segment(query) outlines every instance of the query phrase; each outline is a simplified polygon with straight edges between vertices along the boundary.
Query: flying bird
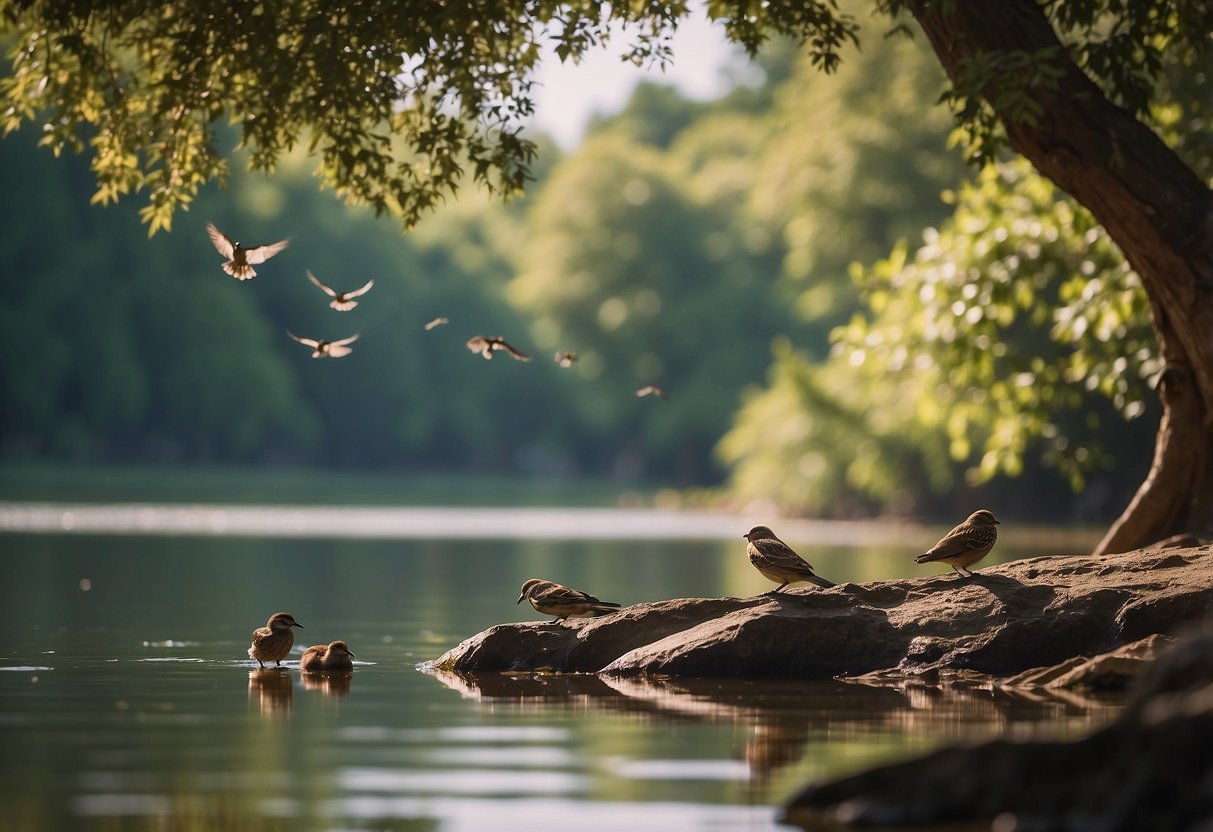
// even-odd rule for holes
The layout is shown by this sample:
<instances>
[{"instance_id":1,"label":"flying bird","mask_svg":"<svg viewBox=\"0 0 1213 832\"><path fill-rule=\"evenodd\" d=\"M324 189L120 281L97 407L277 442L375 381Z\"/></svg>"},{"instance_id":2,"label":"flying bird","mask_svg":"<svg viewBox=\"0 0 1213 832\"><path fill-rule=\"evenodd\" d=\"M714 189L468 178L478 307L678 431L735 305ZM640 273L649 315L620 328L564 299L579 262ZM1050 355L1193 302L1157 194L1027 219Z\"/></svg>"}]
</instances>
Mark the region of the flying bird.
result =
<instances>
[{"instance_id":1,"label":"flying bird","mask_svg":"<svg viewBox=\"0 0 1213 832\"><path fill-rule=\"evenodd\" d=\"M216 250L228 260L221 267L226 273L239 280L247 280L256 276L257 272L253 269L251 264L260 264L279 253L289 245L289 237L274 243L247 247L233 240L208 221L206 229Z\"/></svg>"},{"instance_id":2,"label":"flying bird","mask_svg":"<svg viewBox=\"0 0 1213 832\"><path fill-rule=\"evenodd\" d=\"M288 655L293 645L294 639L292 628L302 626L288 612L278 612L271 616L264 627L253 630L251 645L248 650L249 657L258 661L260 667L264 667L265 662L274 662L277 666Z\"/></svg>"},{"instance_id":3,"label":"flying bird","mask_svg":"<svg viewBox=\"0 0 1213 832\"><path fill-rule=\"evenodd\" d=\"M578 358L576 352L566 352L562 351L555 354L555 361L560 367L565 368L571 367L571 366Z\"/></svg>"},{"instance_id":4,"label":"flying bird","mask_svg":"<svg viewBox=\"0 0 1213 832\"><path fill-rule=\"evenodd\" d=\"M642 398L652 396L661 399L666 399L666 394L663 388L657 385L647 385L636 390L635 395Z\"/></svg>"},{"instance_id":5,"label":"flying bird","mask_svg":"<svg viewBox=\"0 0 1213 832\"><path fill-rule=\"evenodd\" d=\"M449 318L440 316L433 319L426 323L424 326L425 331L430 331L449 322Z\"/></svg>"},{"instance_id":6,"label":"flying bird","mask_svg":"<svg viewBox=\"0 0 1213 832\"><path fill-rule=\"evenodd\" d=\"M769 527L758 525L742 536L748 541L747 554L751 563L764 577L780 585L770 592L777 593L790 583L806 581L823 588L835 586L835 584L816 575L809 564L789 546L776 536Z\"/></svg>"},{"instance_id":7,"label":"flying bird","mask_svg":"<svg viewBox=\"0 0 1213 832\"><path fill-rule=\"evenodd\" d=\"M306 272L308 279L333 299L329 306L338 311L350 311L359 304L353 299L361 296L370 290L373 286L373 280L368 280L366 284L360 288L349 292L338 292L323 283L308 270Z\"/></svg>"},{"instance_id":8,"label":"flying bird","mask_svg":"<svg viewBox=\"0 0 1213 832\"><path fill-rule=\"evenodd\" d=\"M996 525L1001 524L989 510L982 509L972 513L965 521L955 527L929 550L915 558L916 563L941 562L949 564L960 576L967 577L975 574L968 567L976 563L986 556L995 544L997 537Z\"/></svg>"},{"instance_id":9,"label":"flying bird","mask_svg":"<svg viewBox=\"0 0 1213 832\"><path fill-rule=\"evenodd\" d=\"M521 593L516 603L521 603L525 598L534 609L542 614L555 616L558 622L570 617L590 617L611 613L620 608L620 604L602 601L596 597L551 581L533 578L526 581L522 586Z\"/></svg>"},{"instance_id":10,"label":"flying bird","mask_svg":"<svg viewBox=\"0 0 1213 832\"><path fill-rule=\"evenodd\" d=\"M332 341L299 337L288 330L287 334L296 341L313 349L312 358L322 358L326 357L335 358L343 357L351 353L352 349L348 345L360 338L360 332L343 339Z\"/></svg>"},{"instance_id":11,"label":"flying bird","mask_svg":"<svg viewBox=\"0 0 1213 832\"><path fill-rule=\"evenodd\" d=\"M480 354L487 360L492 360L494 352L505 351L514 359L526 362L532 360L529 356L521 352L509 344L502 337L489 337L477 335L467 341L466 346L471 352Z\"/></svg>"}]
</instances>

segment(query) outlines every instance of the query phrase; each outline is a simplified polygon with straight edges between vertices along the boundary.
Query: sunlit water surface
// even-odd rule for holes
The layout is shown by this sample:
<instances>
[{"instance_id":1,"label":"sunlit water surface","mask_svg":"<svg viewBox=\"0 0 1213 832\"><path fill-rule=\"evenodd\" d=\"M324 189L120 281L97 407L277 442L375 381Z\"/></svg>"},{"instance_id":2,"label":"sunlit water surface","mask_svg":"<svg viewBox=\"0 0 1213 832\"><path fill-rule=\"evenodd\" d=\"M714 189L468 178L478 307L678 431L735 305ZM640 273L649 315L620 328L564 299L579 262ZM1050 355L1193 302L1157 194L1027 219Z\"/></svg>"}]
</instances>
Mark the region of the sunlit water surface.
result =
<instances>
[{"instance_id":1,"label":"sunlit water surface","mask_svg":"<svg viewBox=\"0 0 1213 832\"><path fill-rule=\"evenodd\" d=\"M646 540L570 539L513 529L496 539L465 533L458 513L443 518L451 532L409 538L226 536L217 529L189 534L4 534L0 564L0 738L4 829L471 830L550 829L775 830L781 804L809 780L920 752L951 740L1039 732L1072 737L1104 723L1118 710L1114 702L1031 698L990 691L876 688L836 682L798 683L609 679L592 676L508 675L443 679L416 669L465 638L496 623L538 619L528 607L514 605L520 583L530 576L548 577L624 603L675 597L755 594L770 587L746 562L742 541L686 532ZM933 573L910 559L928 541L908 532L885 544L819 546L788 536L821 573L838 581ZM284 668L259 669L246 655L250 631L277 610L289 610L305 626ZM300 676L299 648L340 638L358 655L351 676Z\"/></svg>"}]
</instances>

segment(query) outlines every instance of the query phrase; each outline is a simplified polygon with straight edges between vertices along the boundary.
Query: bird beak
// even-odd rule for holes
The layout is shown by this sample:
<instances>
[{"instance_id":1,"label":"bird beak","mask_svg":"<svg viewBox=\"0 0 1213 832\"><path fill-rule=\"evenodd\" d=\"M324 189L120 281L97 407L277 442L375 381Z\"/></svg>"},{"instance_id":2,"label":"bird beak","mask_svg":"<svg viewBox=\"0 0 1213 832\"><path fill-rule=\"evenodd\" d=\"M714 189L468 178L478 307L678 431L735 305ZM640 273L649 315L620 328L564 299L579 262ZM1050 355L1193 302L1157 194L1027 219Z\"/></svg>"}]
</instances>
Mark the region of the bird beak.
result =
<instances>
[{"instance_id":1,"label":"bird beak","mask_svg":"<svg viewBox=\"0 0 1213 832\"><path fill-rule=\"evenodd\" d=\"M291 625L293 627L304 628L302 624L296 622Z\"/></svg>"},{"instance_id":2,"label":"bird beak","mask_svg":"<svg viewBox=\"0 0 1213 832\"><path fill-rule=\"evenodd\" d=\"M516 604L520 604L523 599L525 598L525 594L521 594L516 602Z\"/></svg>"},{"instance_id":3,"label":"bird beak","mask_svg":"<svg viewBox=\"0 0 1213 832\"><path fill-rule=\"evenodd\" d=\"M351 652L347 650L347 654L352 658L356 657L356 655Z\"/></svg>"},{"instance_id":4,"label":"bird beak","mask_svg":"<svg viewBox=\"0 0 1213 832\"><path fill-rule=\"evenodd\" d=\"M994 523L997 524L1001 524L1000 521L995 520Z\"/></svg>"}]
</instances>

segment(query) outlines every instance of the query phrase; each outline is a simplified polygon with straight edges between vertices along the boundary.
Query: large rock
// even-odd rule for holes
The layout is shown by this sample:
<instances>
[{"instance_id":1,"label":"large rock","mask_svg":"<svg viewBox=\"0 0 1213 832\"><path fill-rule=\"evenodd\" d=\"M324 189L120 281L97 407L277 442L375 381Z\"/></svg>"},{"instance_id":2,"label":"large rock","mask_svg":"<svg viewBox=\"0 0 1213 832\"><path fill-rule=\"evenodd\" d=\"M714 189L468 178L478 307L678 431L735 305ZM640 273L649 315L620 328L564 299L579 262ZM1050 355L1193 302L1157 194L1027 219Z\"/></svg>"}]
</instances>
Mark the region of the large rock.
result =
<instances>
[{"instance_id":1,"label":"large rock","mask_svg":"<svg viewBox=\"0 0 1213 832\"><path fill-rule=\"evenodd\" d=\"M1095 556L1037 557L986 568L973 578L939 577L792 590L749 598L681 599L635 605L596 619L499 625L465 641L433 662L438 669L452 672L514 671L599 672L618 675L653 673L679 676L822 679L869 674L921 675L929 679L957 671L1006 676L1109 650L1200 618L1213 608L1213 547L1206 546Z\"/></svg>"},{"instance_id":2,"label":"large rock","mask_svg":"<svg viewBox=\"0 0 1213 832\"><path fill-rule=\"evenodd\" d=\"M941 750L923 757L808 787L788 805L784 819L812 830L844 826L936 828L941 825L970 824L974 828L1087 832L1091 830L1146 830L1166 832L1213 829L1213 631L1207 630L1175 645L1144 671L1136 694L1123 715L1109 726L1081 740L1020 742L1002 740Z\"/></svg>"}]
</instances>

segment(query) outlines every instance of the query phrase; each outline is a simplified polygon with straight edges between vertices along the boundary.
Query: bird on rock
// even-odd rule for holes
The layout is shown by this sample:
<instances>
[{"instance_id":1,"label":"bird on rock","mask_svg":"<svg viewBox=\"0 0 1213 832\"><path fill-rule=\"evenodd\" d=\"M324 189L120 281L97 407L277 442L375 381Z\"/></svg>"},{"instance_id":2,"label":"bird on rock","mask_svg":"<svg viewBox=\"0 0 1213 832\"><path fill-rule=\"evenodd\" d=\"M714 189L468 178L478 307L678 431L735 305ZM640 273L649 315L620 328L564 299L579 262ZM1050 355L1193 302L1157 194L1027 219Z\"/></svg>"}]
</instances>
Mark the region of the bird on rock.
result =
<instances>
[{"instance_id":1,"label":"bird on rock","mask_svg":"<svg viewBox=\"0 0 1213 832\"><path fill-rule=\"evenodd\" d=\"M526 581L522 586L521 593L516 603L521 603L525 598L535 610L543 614L555 616L558 622L570 617L590 617L611 613L620 608L620 604L602 601L596 597L551 581L533 578Z\"/></svg>"},{"instance_id":2,"label":"bird on rock","mask_svg":"<svg viewBox=\"0 0 1213 832\"><path fill-rule=\"evenodd\" d=\"M780 585L770 592L777 593L790 583L806 581L823 588L835 586L832 582L818 576L812 571L812 567L789 546L776 536L769 527L760 525L754 527L743 536L747 539L747 554L752 564L764 577Z\"/></svg>"},{"instance_id":3,"label":"bird on rock","mask_svg":"<svg viewBox=\"0 0 1213 832\"><path fill-rule=\"evenodd\" d=\"M1000 523L989 510L981 509L974 512L964 521L952 529L929 550L915 558L916 563L943 562L949 564L960 576L968 577L974 574L968 567L983 559L991 550L997 539L997 527Z\"/></svg>"}]
</instances>

